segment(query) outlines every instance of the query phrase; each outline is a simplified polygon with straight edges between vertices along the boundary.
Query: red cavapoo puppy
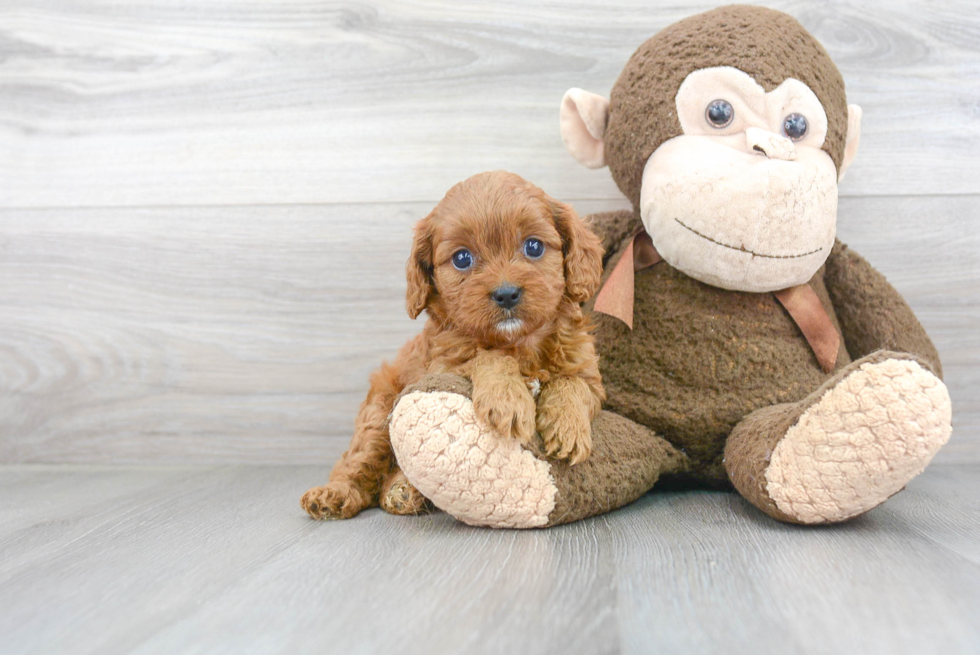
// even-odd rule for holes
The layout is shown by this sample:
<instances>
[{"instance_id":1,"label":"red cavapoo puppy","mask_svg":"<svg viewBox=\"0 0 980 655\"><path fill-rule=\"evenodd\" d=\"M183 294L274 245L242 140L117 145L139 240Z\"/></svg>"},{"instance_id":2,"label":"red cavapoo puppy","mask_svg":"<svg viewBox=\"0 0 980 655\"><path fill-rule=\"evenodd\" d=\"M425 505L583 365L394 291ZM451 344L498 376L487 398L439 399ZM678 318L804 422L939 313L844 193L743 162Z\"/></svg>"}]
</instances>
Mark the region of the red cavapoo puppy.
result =
<instances>
[{"instance_id":1,"label":"red cavapoo puppy","mask_svg":"<svg viewBox=\"0 0 980 655\"><path fill-rule=\"evenodd\" d=\"M604 399L594 342L579 304L590 298L600 284L602 248L599 240L568 205L558 202L514 173L499 171L478 174L456 185L415 228L413 251L407 265L407 310L413 319L425 309L429 317L421 334L405 344L392 364L385 363L371 377L370 391L357 416L351 446L334 467L327 485L307 491L300 504L316 519L348 518L376 504L392 514L414 514L428 509L427 500L409 483L394 460L386 424L399 392L428 373L451 372L471 378L476 416L502 436L529 443L537 430L549 456L577 463L587 459L591 450L591 424Z\"/></svg>"}]
</instances>

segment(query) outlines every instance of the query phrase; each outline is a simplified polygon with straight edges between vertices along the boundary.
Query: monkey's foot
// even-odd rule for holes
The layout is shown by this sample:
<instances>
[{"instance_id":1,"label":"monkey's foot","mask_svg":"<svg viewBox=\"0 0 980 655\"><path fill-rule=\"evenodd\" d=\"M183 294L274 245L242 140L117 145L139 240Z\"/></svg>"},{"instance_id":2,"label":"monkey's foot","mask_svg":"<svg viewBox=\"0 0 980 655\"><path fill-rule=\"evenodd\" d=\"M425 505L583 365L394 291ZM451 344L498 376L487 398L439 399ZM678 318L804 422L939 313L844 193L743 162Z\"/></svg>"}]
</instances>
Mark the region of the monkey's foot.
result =
<instances>
[{"instance_id":1,"label":"monkey's foot","mask_svg":"<svg viewBox=\"0 0 980 655\"><path fill-rule=\"evenodd\" d=\"M687 458L654 433L622 417L602 411L592 425L593 452L589 460L571 467L567 461L545 460L539 434L529 450L513 439L504 438L479 422L471 398L471 384L463 377L432 374L402 393L392 413L388 431L397 462L409 481L439 508L469 525L505 528L546 527L602 513L631 502L650 489L661 473L685 470Z\"/></svg>"},{"instance_id":2,"label":"monkey's foot","mask_svg":"<svg viewBox=\"0 0 980 655\"><path fill-rule=\"evenodd\" d=\"M910 355L881 351L852 363L802 402L765 408L748 415L733 431L726 447L726 466L733 484L748 499L775 519L810 524L841 522L862 514L903 489L906 483L922 471L951 434L951 403L945 384Z\"/></svg>"}]
</instances>

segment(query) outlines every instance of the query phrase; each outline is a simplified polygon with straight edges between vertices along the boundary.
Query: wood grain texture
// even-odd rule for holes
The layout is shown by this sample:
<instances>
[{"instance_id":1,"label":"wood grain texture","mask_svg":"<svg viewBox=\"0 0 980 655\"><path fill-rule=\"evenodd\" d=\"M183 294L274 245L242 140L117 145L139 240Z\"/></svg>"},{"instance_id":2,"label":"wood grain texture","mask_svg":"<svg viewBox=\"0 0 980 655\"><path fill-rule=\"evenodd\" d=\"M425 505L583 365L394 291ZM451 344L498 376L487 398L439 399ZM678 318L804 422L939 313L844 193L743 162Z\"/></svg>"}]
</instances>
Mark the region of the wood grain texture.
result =
<instances>
[{"instance_id":1,"label":"wood grain texture","mask_svg":"<svg viewBox=\"0 0 980 655\"><path fill-rule=\"evenodd\" d=\"M54 210L0 210L0 462L177 463L182 462L320 463L347 444L370 372L420 329L404 312L404 267L413 223L432 207L419 202L370 205ZM954 405L954 436L937 461L980 461L980 332L980 197L844 198L840 204L840 236L877 266L908 299L940 349ZM593 201L574 204L583 213L622 205Z\"/></svg>"},{"instance_id":2,"label":"wood grain texture","mask_svg":"<svg viewBox=\"0 0 980 655\"><path fill-rule=\"evenodd\" d=\"M489 1L470 3L388 0L332 2L309 0L257 3L88 0L83 3L9 0L0 7L0 207L53 207L435 201L455 182L481 170L510 168L561 197L611 199L620 197L607 172L587 171L565 154L558 131L557 108L565 90L576 85L606 95L628 57L641 42L670 23L715 5L691 0L657 6L645 0L616 0L612 3ZM972 0L898 0L852 3L788 0L763 3L793 14L821 40L844 73L850 100L865 107L861 151L841 190L845 195L963 194L980 192L980 104L980 6Z\"/></svg>"},{"instance_id":3,"label":"wood grain texture","mask_svg":"<svg viewBox=\"0 0 980 655\"><path fill-rule=\"evenodd\" d=\"M980 469L975 466L934 466L883 506L848 524L814 529L775 523L734 494L707 492L655 492L624 509L601 517L543 531L495 531L464 526L441 513L419 518L393 517L374 509L349 522L311 522L298 507L299 494L320 474L315 467L128 468L0 466L0 654L231 653L597 653L921 653L974 654L980 647L976 610L980 597Z\"/></svg>"}]
</instances>

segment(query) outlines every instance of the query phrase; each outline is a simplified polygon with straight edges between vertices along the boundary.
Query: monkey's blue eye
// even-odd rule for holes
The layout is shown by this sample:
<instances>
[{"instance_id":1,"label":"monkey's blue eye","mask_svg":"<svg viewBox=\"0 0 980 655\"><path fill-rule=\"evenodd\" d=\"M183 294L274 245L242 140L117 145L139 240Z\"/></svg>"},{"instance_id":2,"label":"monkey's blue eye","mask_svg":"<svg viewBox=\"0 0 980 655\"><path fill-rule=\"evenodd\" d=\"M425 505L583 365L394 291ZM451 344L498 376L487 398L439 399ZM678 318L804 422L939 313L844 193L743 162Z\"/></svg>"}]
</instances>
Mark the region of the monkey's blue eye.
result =
<instances>
[{"instance_id":1,"label":"monkey's blue eye","mask_svg":"<svg viewBox=\"0 0 980 655\"><path fill-rule=\"evenodd\" d=\"M529 238L524 242L523 251L526 256L531 259L538 259L544 254L545 248L544 244L539 240L535 238Z\"/></svg>"},{"instance_id":2,"label":"monkey's blue eye","mask_svg":"<svg viewBox=\"0 0 980 655\"><path fill-rule=\"evenodd\" d=\"M473 258L470 252L464 248L452 254L451 260L454 267L458 270L463 271L469 269L473 264Z\"/></svg>"},{"instance_id":3,"label":"monkey's blue eye","mask_svg":"<svg viewBox=\"0 0 980 655\"><path fill-rule=\"evenodd\" d=\"M705 115L709 124L716 128L720 129L726 127L731 124L734 118L734 108L729 101L721 99L717 99L708 104Z\"/></svg>"},{"instance_id":4,"label":"monkey's blue eye","mask_svg":"<svg viewBox=\"0 0 980 655\"><path fill-rule=\"evenodd\" d=\"M808 131L808 123L806 117L796 112L785 117L783 124L783 131L787 137L794 141L798 141L804 138Z\"/></svg>"}]
</instances>

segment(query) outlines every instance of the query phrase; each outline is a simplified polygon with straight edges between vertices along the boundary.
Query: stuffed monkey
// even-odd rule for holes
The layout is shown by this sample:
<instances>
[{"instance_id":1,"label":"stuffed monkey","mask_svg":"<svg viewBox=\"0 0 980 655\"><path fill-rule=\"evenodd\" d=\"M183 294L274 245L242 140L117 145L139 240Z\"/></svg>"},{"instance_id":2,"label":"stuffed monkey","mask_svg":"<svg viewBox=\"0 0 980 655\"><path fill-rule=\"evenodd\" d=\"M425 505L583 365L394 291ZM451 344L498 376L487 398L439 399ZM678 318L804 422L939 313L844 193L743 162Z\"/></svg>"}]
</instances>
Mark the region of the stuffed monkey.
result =
<instances>
[{"instance_id":1,"label":"stuffed monkey","mask_svg":"<svg viewBox=\"0 0 980 655\"><path fill-rule=\"evenodd\" d=\"M882 503L923 470L951 434L951 407L937 351L901 295L859 255L836 239L837 185L858 150L861 108L847 105L841 75L822 46L793 17L762 7L728 6L682 20L651 38L633 54L612 90L610 100L576 88L567 92L560 107L561 136L572 155L586 167L607 167L634 210L593 215L590 220L606 248L604 285L594 300L597 345L608 403L593 425L593 455L577 466L551 461L491 433L474 419L467 380L436 375L405 391L391 417L390 432L396 456L408 479L439 507L467 523L499 527L543 527L609 511L646 493L662 475L710 486L731 485L757 508L779 521L822 525L848 520Z\"/></svg>"}]
</instances>

